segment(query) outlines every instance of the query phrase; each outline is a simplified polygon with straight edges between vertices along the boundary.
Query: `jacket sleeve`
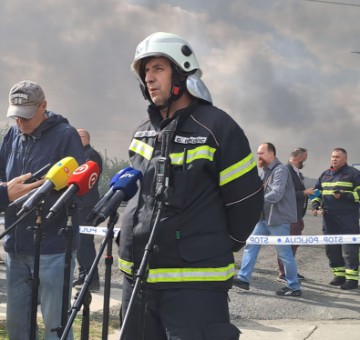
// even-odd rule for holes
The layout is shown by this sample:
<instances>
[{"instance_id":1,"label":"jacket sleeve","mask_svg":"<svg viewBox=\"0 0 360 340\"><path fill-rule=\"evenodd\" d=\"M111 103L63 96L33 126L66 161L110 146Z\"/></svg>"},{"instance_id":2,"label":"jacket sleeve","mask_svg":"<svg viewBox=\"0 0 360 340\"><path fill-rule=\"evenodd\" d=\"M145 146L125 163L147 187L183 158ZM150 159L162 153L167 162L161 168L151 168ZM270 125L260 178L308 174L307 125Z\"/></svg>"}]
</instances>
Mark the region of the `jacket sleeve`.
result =
<instances>
[{"instance_id":1,"label":"jacket sleeve","mask_svg":"<svg viewBox=\"0 0 360 340\"><path fill-rule=\"evenodd\" d=\"M315 197L311 199L312 210L317 210L321 207L322 201L322 196L321 194L318 196L313 196ZM314 189L317 189L321 191L319 192L322 192L321 179L321 177L320 177L314 187Z\"/></svg>"},{"instance_id":2,"label":"jacket sleeve","mask_svg":"<svg viewBox=\"0 0 360 340\"><path fill-rule=\"evenodd\" d=\"M360 199L360 171L354 169L351 181L353 186L353 189L350 191L345 191L341 193L341 199L346 200L349 202L352 202L359 203Z\"/></svg>"},{"instance_id":3,"label":"jacket sleeve","mask_svg":"<svg viewBox=\"0 0 360 340\"><path fill-rule=\"evenodd\" d=\"M274 169L272 176L272 180L271 183L269 183L265 191L264 202L265 205L271 205L277 203L284 197L286 186L287 181L290 174L285 167L281 166L279 166Z\"/></svg>"},{"instance_id":4,"label":"jacket sleeve","mask_svg":"<svg viewBox=\"0 0 360 340\"><path fill-rule=\"evenodd\" d=\"M1 212L5 210L7 206L10 202L9 202L7 189L6 185L0 185L0 210Z\"/></svg>"},{"instance_id":5,"label":"jacket sleeve","mask_svg":"<svg viewBox=\"0 0 360 340\"><path fill-rule=\"evenodd\" d=\"M233 251L239 251L245 244L247 239L253 230L260 217L263 206L263 189L262 182L257 172L256 162L252 153L247 139L243 131L234 121L230 120L227 124L223 132L223 138L221 143L219 156L218 160L220 169L220 187L227 213L229 234L234 244Z\"/></svg>"}]
</instances>

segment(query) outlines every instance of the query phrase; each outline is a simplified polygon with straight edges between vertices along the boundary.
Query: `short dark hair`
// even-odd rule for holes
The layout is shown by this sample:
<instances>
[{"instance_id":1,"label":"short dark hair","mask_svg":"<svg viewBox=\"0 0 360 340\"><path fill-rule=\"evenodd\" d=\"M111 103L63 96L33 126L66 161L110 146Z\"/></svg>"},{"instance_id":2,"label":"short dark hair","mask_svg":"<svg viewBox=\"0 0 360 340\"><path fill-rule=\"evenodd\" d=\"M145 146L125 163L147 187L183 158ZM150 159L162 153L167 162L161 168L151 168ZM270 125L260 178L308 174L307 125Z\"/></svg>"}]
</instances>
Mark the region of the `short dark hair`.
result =
<instances>
[{"instance_id":1,"label":"short dark hair","mask_svg":"<svg viewBox=\"0 0 360 340\"><path fill-rule=\"evenodd\" d=\"M274 154L275 157L276 155L276 149L274 145L275 144L269 143L271 142L268 142L264 144L267 144L268 151L272 151Z\"/></svg>"},{"instance_id":2,"label":"short dark hair","mask_svg":"<svg viewBox=\"0 0 360 340\"><path fill-rule=\"evenodd\" d=\"M336 148L335 149L334 147L333 152L341 152L347 156L347 151L345 149L338 147Z\"/></svg>"},{"instance_id":3,"label":"short dark hair","mask_svg":"<svg viewBox=\"0 0 360 340\"><path fill-rule=\"evenodd\" d=\"M294 157L298 157L303 154L307 152L307 150L306 149L301 147L299 147L295 148L291 153L291 156Z\"/></svg>"}]
</instances>

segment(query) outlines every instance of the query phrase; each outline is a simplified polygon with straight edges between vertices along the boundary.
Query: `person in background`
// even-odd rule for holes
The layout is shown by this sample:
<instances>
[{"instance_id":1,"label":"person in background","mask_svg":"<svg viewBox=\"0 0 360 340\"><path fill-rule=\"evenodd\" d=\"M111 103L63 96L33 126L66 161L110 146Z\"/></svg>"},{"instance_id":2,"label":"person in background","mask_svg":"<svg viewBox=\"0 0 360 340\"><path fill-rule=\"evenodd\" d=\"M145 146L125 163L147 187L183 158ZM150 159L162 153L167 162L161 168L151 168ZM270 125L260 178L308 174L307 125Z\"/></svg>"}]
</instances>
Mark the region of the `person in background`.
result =
<instances>
[{"instance_id":1,"label":"person in background","mask_svg":"<svg viewBox=\"0 0 360 340\"><path fill-rule=\"evenodd\" d=\"M17 83L10 89L7 116L14 119L17 124L10 127L3 140L0 151L0 180L7 183L16 177L29 172L33 173L49 163L54 164L66 157L73 157L79 165L84 162L84 153L80 138L77 132L64 117L47 110L47 102L42 88L36 83L30 80L24 80ZM32 302L33 282L32 277L35 255L34 232L30 227L36 225L36 211L33 211L12 230L6 236L4 243L4 248L6 252L6 283L7 301L6 320L8 336L12 340L30 339L30 319L32 308ZM66 227L68 218L65 207L53 219L49 220L42 218L41 225L42 234L39 264L39 301L45 328L45 339L54 340L59 338L56 331L51 331L61 325L61 317L63 298L65 248L66 240L60 230ZM49 210L65 190L53 190L47 194L42 205L43 216L46 216ZM74 228L73 257L70 265L71 271L71 284L79 233L77 217L75 210L72 221ZM16 206L8 206L5 212L5 229L12 225L18 218ZM73 338L70 332L69 339Z\"/></svg>"},{"instance_id":2,"label":"person in background","mask_svg":"<svg viewBox=\"0 0 360 340\"><path fill-rule=\"evenodd\" d=\"M0 211L4 211L9 204L13 201L22 196L26 194L32 190L38 187L44 183L43 179L36 181L32 183L25 184L24 181L31 178L31 172L14 178L8 182L4 182L0 184Z\"/></svg>"},{"instance_id":3,"label":"person in background","mask_svg":"<svg viewBox=\"0 0 360 340\"><path fill-rule=\"evenodd\" d=\"M276 156L276 151L275 146L271 143L264 143L259 146L257 153L258 159L258 166L263 169L262 177L264 188L264 207L262 215L251 235L259 235L286 236L290 235L290 224L296 222L297 218L296 211L296 202L294 186L291 176L286 166L281 163ZM298 297L302 295L299 281L297 275L297 265L290 245L277 245L276 249L278 256L284 264L285 270L285 274L287 286L277 291L275 295L284 296L291 296ZM249 290L252 273L255 266L258 254L261 246L256 244L247 244L244 250L241 267L236 278L234 278L234 285L242 289Z\"/></svg>"},{"instance_id":4,"label":"person in background","mask_svg":"<svg viewBox=\"0 0 360 340\"><path fill-rule=\"evenodd\" d=\"M360 174L360 171L352 167L347 164L347 153L345 149L341 148L334 148L331 154L331 167L323 172L316 183L315 188L320 190L321 195L312 199L312 215L317 216L320 208L323 208L323 232L325 235L340 234L360 234L359 221ZM339 286L344 290L350 290L358 288L359 264L359 244L344 244L332 245L326 244L325 249L331 270L334 276L329 285Z\"/></svg>"},{"instance_id":5,"label":"person in background","mask_svg":"<svg viewBox=\"0 0 360 340\"><path fill-rule=\"evenodd\" d=\"M142 284L141 292L136 296L134 308L129 316L129 322L125 328L125 340L200 339L239 339L239 331L230 321L228 301L228 291L231 287L234 273L234 251L238 251L245 243L259 218L263 201L263 189L248 141L243 131L229 115L213 105L209 91L201 79L201 71L193 50L189 43L179 36L171 33L157 32L144 39L137 47L132 68L149 103L147 119L136 128L129 149L130 165L143 173L141 187L128 203L123 215L119 251L119 266L124 275L121 318L125 317L137 272L157 213L157 199L164 204L155 239L156 246L149 259L147 275ZM170 181L161 182L163 160L166 160L166 172ZM155 185L157 178L167 190L159 191L164 187Z\"/></svg>"},{"instance_id":6,"label":"person in background","mask_svg":"<svg viewBox=\"0 0 360 340\"><path fill-rule=\"evenodd\" d=\"M307 149L300 147L296 147L291 153L287 166L294 184L296 198L297 210L297 222L290 224L290 235L301 235L304 228L304 223L303 218L306 212L308 203L308 195L314 194L314 188L305 189L304 177L300 170L304 167L304 163L307 159ZM282 262L278 256L278 268L279 272L278 274L277 281L286 283L285 275L284 266ZM291 245L292 250L295 258L298 245ZM304 276L298 273L298 279L300 280L304 279Z\"/></svg>"},{"instance_id":7,"label":"person in background","mask_svg":"<svg viewBox=\"0 0 360 340\"><path fill-rule=\"evenodd\" d=\"M99 181L102 170L102 160L100 155L90 144L90 135L88 131L82 128L79 129L77 129L83 145L85 154L85 160L88 161L90 160L96 162L99 166L100 171L98 180L86 195L81 196L78 198L79 208L79 221L80 225L93 225L87 221L87 218L95 204L99 201L100 197L98 186ZM96 256L96 251L94 241L94 235L88 234L80 234L80 241L77 255L77 259L79 266L79 273L77 278L73 282L73 286L81 286L84 282L86 276L90 270ZM98 268L96 267L91 281L89 287L89 291L96 292L100 290L100 284Z\"/></svg>"}]
</instances>

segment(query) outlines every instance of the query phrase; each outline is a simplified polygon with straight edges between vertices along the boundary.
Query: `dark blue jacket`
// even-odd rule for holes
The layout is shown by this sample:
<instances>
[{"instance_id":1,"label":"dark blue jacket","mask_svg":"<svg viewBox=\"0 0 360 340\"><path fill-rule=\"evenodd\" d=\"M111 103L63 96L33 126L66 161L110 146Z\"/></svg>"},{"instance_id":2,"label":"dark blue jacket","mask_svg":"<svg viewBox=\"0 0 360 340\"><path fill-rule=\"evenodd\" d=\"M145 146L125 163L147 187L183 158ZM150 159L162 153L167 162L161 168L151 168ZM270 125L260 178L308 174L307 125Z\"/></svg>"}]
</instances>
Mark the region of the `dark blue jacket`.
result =
<instances>
[{"instance_id":1,"label":"dark blue jacket","mask_svg":"<svg viewBox=\"0 0 360 340\"><path fill-rule=\"evenodd\" d=\"M7 188L6 186L0 185L0 211L4 211L5 209L9 203Z\"/></svg>"},{"instance_id":2,"label":"dark blue jacket","mask_svg":"<svg viewBox=\"0 0 360 340\"><path fill-rule=\"evenodd\" d=\"M82 144L78 132L71 126L65 118L50 111L45 111L48 117L30 136L22 134L17 126L12 126L5 136L0 151L0 180L7 182L15 177L29 172L33 173L45 165L49 163L53 164L67 156L74 157L77 161L79 165L84 163L84 153ZM41 254L51 254L64 252L65 248L65 235L58 235L58 230L66 226L67 218L65 208L57 215L48 222L45 218L49 209L66 189L59 191L53 190L46 196L43 208L43 216L41 226L44 235L41 242ZM33 255L34 251L33 231L26 228L35 225L36 217L36 213L33 212L10 232L5 237L4 249L8 252L15 252L23 254ZM11 226L17 219L16 215L17 211L15 207L7 207L5 214L5 228ZM78 223L75 215L73 220L75 235L73 247L77 248L78 230Z\"/></svg>"}]
</instances>

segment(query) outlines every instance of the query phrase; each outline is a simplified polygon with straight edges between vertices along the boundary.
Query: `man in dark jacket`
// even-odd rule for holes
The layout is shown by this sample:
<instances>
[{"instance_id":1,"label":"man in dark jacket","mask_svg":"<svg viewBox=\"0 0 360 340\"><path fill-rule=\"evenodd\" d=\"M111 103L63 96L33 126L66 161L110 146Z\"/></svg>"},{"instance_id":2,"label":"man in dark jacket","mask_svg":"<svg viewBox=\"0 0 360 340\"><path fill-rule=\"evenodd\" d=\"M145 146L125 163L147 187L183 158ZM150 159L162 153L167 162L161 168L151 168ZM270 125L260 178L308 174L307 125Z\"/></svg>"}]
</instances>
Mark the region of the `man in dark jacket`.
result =
<instances>
[{"instance_id":1,"label":"man in dark jacket","mask_svg":"<svg viewBox=\"0 0 360 340\"><path fill-rule=\"evenodd\" d=\"M239 250L245 243L259 217L263 201L262 183L257 173L256 164L244 132L229 115L212 105L210 93L201 79L201 71L191 46L182 38L174 34L159 32L151 35L138 45L132 67L150 104L148 111L149 116L136 130L129 148L131 166L143 172L143 179L140 190L129 202L124 213L119 248L119 266L125 275L123 289L122 318L126 313L133 283L158 212L158 201L163 203L161 217L157 226L154 251L150 255L147 274L125 329L125 338L133 340L140 339L239 339L239 330L230 323L227 292L231 288L234 271L233 251Z\"/></svg>"},{"instance_id":2,"label":"man in dark jacket","mask_svg":"<svg viewBox=\"0 0 360 340\"><path fill-rule=\"evenodd\" d=\"M317 217L320 208L322 208L323 214L323 231L325 235L340 234L360 234L359 221L360 174L360 171L352 167L347 164L347 153L345 149L341 148L336 148L332 151L331 158L331 167L323 172L316 183L315 188L321 190L321 195L312 199L312 214ZM344 290L350 290L358 288L359 266L359 244L327 244L325 248L331 270L334 276L330 284L337 286Z\"/></svg>"},{"instance_id":3,"label":"man in dark jacket","mask_svg":"<svg viewBox=\"0 0 360 340\"><path fill-rule=\"evenodd\" d=\"M0 179L6 182L25 173L34 172L49 163L55 164L66 157L73 157L76 169L77 165L84 162L83 148L77 131L69 125L68 121L63 117L47 110L47 104L43 90L39 85L32 81L24 80L14 85L10 90L7 116L15 119L16 125L12 126L5 136L0 151ZM35 218L37 211L33 211L13 230L6 235L4 247L7 254L6 263L7 303L7 329L10 339L15 340L30 339L30 317L32 310L32 296L33 284L32 275L34 264L34 232L30 227L35 226L39 220ZM65 236L58 232L67 225L67 214L64 207L51 221L42 218L40 223L42 234L40 252L39 275L39 299L45 327L45 339L58 339L57 333L50 330L61 326L61 313L63 301L63 287ZM43 216L47 215L48 211L64 191L51 190L46 196L42 206ZM17 208L8 206L5 213L5 229L17 220ZM78 223L75 214L72 223L74 227L73 254L71 265L73 271L75 251L78 245Z\"/></svg>"},{"instance_id":4,"label":"man in dark jacket","mask_svg":"<svg viewBox=\"0 0 360 340\"><path fill-rule=\"evenodd\" d=\"M96 251L94 241L94 235L88 234L80 234L80 241L77 255L77 259L79 266L79 274L77 279L73 281L73 286L78 286L83 284L86 276L90 270L96 256ZM100 197L98 187L99 179L86 195L79 197L79 221L80 225L93 225L87 221L88 214L90 214L91 210L99 200ZM100 169L99 176L100 177L102 170L102 160L100 155L90 144L90 135L88 131L82 128L77 130L81 139L84 149L86 161L93 161L97 163ZM100 290L100 284L98 270L96 266L89 288L90 291L95 292Z\"/></svg>"},{"instance_id":5,"label":"man in dark jacket","mask_svg":"<svg viewBox=\"0 0 360 340\"><path fill-rule=\"evenodd\" d=\"M287 166L294 184L296 198L297 212L297 221L290 224L290 235L301 235L304 228L304 223L303 218L306 212L308 203L308 195L314 194L314 188L305 189L304 181L304 177L300 170L304 167L304 163L307 159L307 150L301 147L299 147L294 149L291 153ZM278 257L278 262L279 273L276 281L282 282L286 282L284 267L282 262ZM295 256L298 245L292 245L291 248L295 258ZM298 279L300 280L304 279L304 276L298 273Z\"/></svg>"},{"instance_id":6,"label":"man in dark jacket","mask_svg":"<svg viewBox=\"0 0 360 340\"><path fill-rule=\"evenodd\" d=\"M8 182L4 182L0 184L0 211L4 211L9 204L9 203L26 194L33 189L34 189L43 184L44 180L42 179L32 183L27 184L23 182L30 178L31 178L31 173L28 173L15 178Z\"/></svg>"}]
</instances>

